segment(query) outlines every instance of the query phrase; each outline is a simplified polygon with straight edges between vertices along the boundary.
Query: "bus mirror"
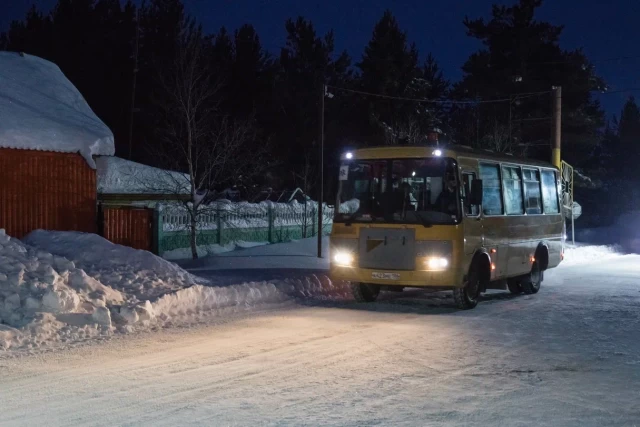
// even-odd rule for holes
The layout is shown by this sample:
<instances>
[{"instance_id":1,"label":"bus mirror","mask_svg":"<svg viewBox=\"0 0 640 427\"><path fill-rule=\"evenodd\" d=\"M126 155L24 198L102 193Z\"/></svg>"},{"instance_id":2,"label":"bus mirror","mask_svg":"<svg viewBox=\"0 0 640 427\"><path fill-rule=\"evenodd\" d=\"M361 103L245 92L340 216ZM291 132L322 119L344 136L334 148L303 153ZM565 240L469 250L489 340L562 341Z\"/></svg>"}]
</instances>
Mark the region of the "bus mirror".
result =
<instances>
[{"instance_id":1,"label":"bus mirror","mask_svg":"<svg viewBox=\"0 0 640 427\"><path fill-rule=\"evenodd\" d=\"M483 198L483 185L482 180L476 179L471 182L470 204L478 206L482 204Z\"/></svg>"}]
</instances>

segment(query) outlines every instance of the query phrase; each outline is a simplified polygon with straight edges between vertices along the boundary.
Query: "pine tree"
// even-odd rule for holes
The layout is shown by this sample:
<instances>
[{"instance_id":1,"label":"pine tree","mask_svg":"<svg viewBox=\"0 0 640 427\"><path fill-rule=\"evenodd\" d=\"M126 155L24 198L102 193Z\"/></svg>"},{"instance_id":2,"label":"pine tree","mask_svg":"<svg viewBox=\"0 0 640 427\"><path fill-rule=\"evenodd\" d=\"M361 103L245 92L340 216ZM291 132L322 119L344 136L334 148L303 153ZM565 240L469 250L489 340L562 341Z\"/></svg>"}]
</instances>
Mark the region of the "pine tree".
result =
<instances>
[{"instance_id":1,"label":"pine tree","mask_svg":"<svg viewBox=\"0 0 640 427\"><path fill-rule=\"evenodd\" d=\"M508 98L507 102L473 106L462 112L469 116L476 116L477 120L461 119L460 122L473 123L477 126L472 132L467 129L457 129L458 135L475 136L475 140L459 142L472 144L490 140L493 134L508 135L507 140L515 146L522 144L529 147L530 154L549 158L549 121L543 118L550 116L550 95L517 96L518 93L547 92L554 86L563 86L563 152L570 162L580 162L591 151L584 147L595 145L600 137L599 129L604 125L604 114L598 102L593 99L590 92L605 89L604 82L595 72L582 50L568 51L560 48L559 41L563 28L536 19L536 13L543 0L519 0L514 6L493 5L491 20L465 18L464 22L468 35L481 41L484 47L472 55L463 66L464 78L456 87L456 95L462 98L497 99Z\"/></svg>"},{"instance_id":2,"label":"pine tree","mask_svg":"<svg viewBox=\"0 0 640 427\"><path fill-rule=\"evenodd\" d=\"M358 82L360 89L367 92L397 97L416 97L424 91L424 82L420 80L420 71L418 65L418 52L415 44L409 44L406 33L401 30L395 17L388 9L374 27L372 37L365 49L362 59L357 65L360 71ZM401 140L408 140L412 142L420 136L421 130L415 113L422 108L413 102L393 101L371 97L361 101L364 113L363 122L372 125L367 139L374 143L397 143Z\"/></svg>"},{"instance_id":3,"label":"pine tree","mask_svg":"<svg viewBox=\"0 0 640 427\"><path fill-rule=\"evenodd\" d=\"M626 102L622 110L618 124L618 144L616 156L618 163L618 169L623 177L630 179L640 179L640 173L637 166L640 159L640 110L633 96L631 96Z\"/></svg>"},{"instance_id":4,"label":"pine tree","mask_svg":"<svg viewBox=\"0 0 640 427\"><path fill-rule=\"evenodd\" d=\"M287 33L286 46L282 49L279 62L280 69L275 88L277 107L279 112L273 139L283 162L283 169L294 172L289 183L294 184L298 181L295 176L301 174L307 164L318 165L318 116L321 88L323 84L345 86L350 78L349 67L351 58L344 52L334 55L335 46L333 32L330 31L322 37L318 36L312 23L300 17L296 21L288 20L285 25ZM325 157L329 159L335 157L332 153L337 141L334 137L336 125L343 118L334 107L336 103L327 101L325 111ZM304 191L312 191L308 188Z\"/></svg>"}]
</instances>

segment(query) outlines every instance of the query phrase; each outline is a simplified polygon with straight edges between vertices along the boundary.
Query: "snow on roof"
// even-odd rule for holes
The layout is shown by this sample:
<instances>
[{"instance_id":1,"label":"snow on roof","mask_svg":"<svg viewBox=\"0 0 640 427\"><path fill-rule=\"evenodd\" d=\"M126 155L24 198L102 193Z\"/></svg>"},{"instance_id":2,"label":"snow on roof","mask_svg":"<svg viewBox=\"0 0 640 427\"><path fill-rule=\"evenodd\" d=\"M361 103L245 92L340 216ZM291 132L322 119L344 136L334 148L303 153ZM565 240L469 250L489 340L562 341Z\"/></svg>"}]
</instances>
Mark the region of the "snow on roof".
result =
<instances>
[{"instance_id":1,"label":"snow on roof","mask_svg":"<svg viewBox=\"0 0 640 427\"><path fill-rule=\"evenodd\" d=\"M117 157L107 157L101 156L96 159L97 167L97 193L108 194L190 194L190 183L188 174L165 170L145 165Z\"/></svg>"},{"instance_id":2,"label":"snow on roof","mask_svg":"<svg viewBox=\"0 0 640 427\"><path fill-rule=\"evenodd\" d=\"M91 167L95 168L93 155L113 155L115 151L113 134L107 126L95 115L78 90L64 75L57 65L38 57L10 52L0 52L0 148L10 148L45 151L80 153Z\"/></svg>"}]
</instances>

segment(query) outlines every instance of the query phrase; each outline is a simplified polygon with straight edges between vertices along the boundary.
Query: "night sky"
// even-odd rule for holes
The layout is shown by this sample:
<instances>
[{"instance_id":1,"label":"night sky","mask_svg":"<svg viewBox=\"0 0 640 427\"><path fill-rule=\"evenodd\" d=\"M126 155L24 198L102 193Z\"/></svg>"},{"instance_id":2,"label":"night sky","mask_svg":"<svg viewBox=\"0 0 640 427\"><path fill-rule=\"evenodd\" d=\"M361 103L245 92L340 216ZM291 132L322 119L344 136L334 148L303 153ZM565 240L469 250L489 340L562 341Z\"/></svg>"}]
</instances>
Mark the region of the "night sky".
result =
<instances>
[{"instance_id":1,"label":"night sky","mask_svg":"<svg viewBox=\"0 0 640 427\"><path fill-rule=\"evenodd\" d=\"M415 41L423 57L431 51L446 73L446 77L454 81L461 77L460 67L469 55L479 47L479 42L466 36L462 21L465 15L474 18L482 16L489 17L492 3L511 4L516 1L486 0L334 0L312 1L290 0L184 0L187 10L198 18L208 31L215 32L223 25L232 30L245 23L252 23L256 28L266 49L276 54L285 42L284 20L289 17L303 16L311 20L321 34L333 28L338 50L346 49L356 63L360 58L364 47L370 38L373 27L386 8L391 9L411 41ZM540 11L539 19L566 26L561 41L563 48L583 47L609 85L611 91L640 87L640 1L636 0L608 0L606 7L603 0L546 0ZM33 2L43 10L50 10L57 0L11 0L0 6L0 28L4 30L12 19L22 18ZM598 96L609 114L617 114L630 93L640 97L640 89L633 92ZM613 58L632 56L636 58L612 61L601 61Z\"/></svg>"}]
</instances>

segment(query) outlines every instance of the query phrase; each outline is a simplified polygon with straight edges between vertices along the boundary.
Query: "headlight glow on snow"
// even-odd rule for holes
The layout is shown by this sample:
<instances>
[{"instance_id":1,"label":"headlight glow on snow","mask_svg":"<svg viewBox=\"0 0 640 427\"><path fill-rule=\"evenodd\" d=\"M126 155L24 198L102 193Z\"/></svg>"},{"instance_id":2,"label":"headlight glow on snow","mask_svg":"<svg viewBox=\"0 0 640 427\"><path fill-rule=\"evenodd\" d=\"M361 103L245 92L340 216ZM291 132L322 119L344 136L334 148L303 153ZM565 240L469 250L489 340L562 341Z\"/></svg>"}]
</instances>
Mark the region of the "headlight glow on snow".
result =
<instances>
[{"instance_id":1,"label":"headlight glow on snow","mask_svg":"<svg viewBox=\"0 0 640 427\"><path fill-rule=\"evenodd\" d=\"M354 259L353 255L351 253L344 251L339 251L334 255L333 259L336 264L341 266L350 267L352 266Z\"/></svg>"},{"instance_id":2,"label":"headlight glow on snow","mask_svg":"<svg viewBox=\"0 0 640 427\"><path fill-rule=\"evenodd\" d=\"M426 260L427 267L431 270L442 270L447 268L449 263L447 259L442 257L431 257Z\"/></svg>"}]
</instances>

